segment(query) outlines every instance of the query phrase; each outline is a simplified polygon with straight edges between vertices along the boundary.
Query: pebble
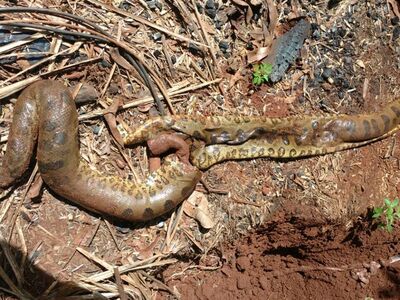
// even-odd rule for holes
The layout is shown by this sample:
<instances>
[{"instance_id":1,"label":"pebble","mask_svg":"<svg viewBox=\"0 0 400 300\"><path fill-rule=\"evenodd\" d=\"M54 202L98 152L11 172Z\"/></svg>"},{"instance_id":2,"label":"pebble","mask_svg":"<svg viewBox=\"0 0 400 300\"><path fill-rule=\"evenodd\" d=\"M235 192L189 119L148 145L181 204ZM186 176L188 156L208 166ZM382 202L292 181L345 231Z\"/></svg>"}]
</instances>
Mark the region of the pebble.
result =
<instances>
[{"instance_id":1,"label":"pebble","mask_svg":"<svg viewBox=\"0 0 400 300\"><path fill-rule=\"evenodd\" d=\"M162 52L159 50L154 50L153 54L156 58L160 58L162 56Z\"/></svg>"},{"instance_id":2,"label":"pebble","mask_svg":"<svg viewBox=\"0 0 400 300\"><path fill-rule=\"evenodd\" d=\"M121 233L124 234L126 234L130 232L130 228L126 227L115 226L116 230Z\"/></svg>"},{"instance_id":3,"label":"pebble","mask_svg":"<svg viewBox=\"0 0 400 300\"><path fill-rule=\"evenodd\" d=\"M326 68L323 70L322 77L323 78L326 80L327 80L333 76L333 72L332 69L328 68Z\"/></svg>"},{"instance_id":4,"label":"pebble","mask_svg":"<svg viewBox=\"0 0 400 300\"><path fill-rule=\"evenodd\" d=\"M245 289L249 287L251 287L250 277L246 275L242 275L244 276L240 276L237 280L237 288L241 290Z\"/></svg>"},{"instance_id":5,"label":"pebble","mask_svg":"<svg viewBox=\"0 0 400 300\"><path fill-rule=\"evenodd\" d=\"M159 32L156 32L152 34L152 37L154 41L160 41L162 36L163 35Z\"/></svg>"},{"instance_id":6,"label":"pebble","mask_svg":"<svg viewBox=\"0 0 400 300\"><path fill-rule=\"evenodd\" d=\"M400 17L396 16L392 18L391 19L391 23L392 25L396 25L399 24L399 18Z\"/></svg>"},{"instance_id":7,"label":"pebble","mask_svg":"<svg viewBox=\"0 0 400 300\"><path fill-rule=\"evenodd\" d=\"M97 135L98 134L99 134L101 127L97 125L93 125L92 127L91 125L92 132Z\"/></svg>"},{"instance_id":8,"label":"pebble","mask_svg":"<svg viewBox=\"0 0 400 300\"><path fill-rule=\"evenodd\" d=\"M227 53L229 48L229 43L225 41L221 41L219 42L219 46L220 50L224 53Z\"/></svg>"},{"instance_id":9,"label":"pebble","mask_svg":"<svg viewBox=\"0 0 400 300\"><path fill-rule=\"evenodd\" d=\"M236 262L236 266L238 270L242 272L251 267L250 259L246 256L241 256L237 258Z\"/></svg>"},{"instance_id":10,"label":"pebble","mask_svg":"<svg viewBox=\"0 0 400 300\"><path fill-rule=\"evenodd\" d=\"M154 0L146 0L146 3L149 8L150 9L154 10L157 6L156 7L156 2L158 1Z\"/></svg>"},{"instance_id":11,"label":"pebble","mask_svg":"<svg viewBox=\"0 0 400 300\"><path fill-rule=\"evenodd\" d=\"M188 49L192 54L196 55L201 54L201 51L197 45L191 42L190 41L188 48Z\"/></svg>"},{"instance_id":12,"label":"pebble","mask_svg":"<svg viewBox=\"0 0 400 300\"><path fill-rule=\"evenodd\" d=\"M352 58L348 56L345 56L343 59L344 63L349 65L352 64Z\"/></svg>"},{"instance_id":13,"label":"pebble","mask_svg":"<svg viewBox=\"0 0 400 300\"><path fill-rule=\"evenodd\" d=\"M217 8L215 2L212 0L207 0L205 6L205 11L206 15L213 19L216 17L217 12Z\"/></svg>"}]
</instances>

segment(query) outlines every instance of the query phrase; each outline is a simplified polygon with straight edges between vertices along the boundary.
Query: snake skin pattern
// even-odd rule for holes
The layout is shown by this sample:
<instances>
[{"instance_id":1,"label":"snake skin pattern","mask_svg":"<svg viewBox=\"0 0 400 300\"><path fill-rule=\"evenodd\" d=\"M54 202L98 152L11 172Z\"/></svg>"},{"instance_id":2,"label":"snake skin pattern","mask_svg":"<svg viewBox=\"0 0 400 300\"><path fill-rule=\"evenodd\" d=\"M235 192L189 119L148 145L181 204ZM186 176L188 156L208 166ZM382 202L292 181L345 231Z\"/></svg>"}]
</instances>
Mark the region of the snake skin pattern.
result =
<instances>
[{"instance_id":1,"label":"snake skin pattern","mask_svg":"<svg viewBox=\"0 0 400 300\"><path fill-rule=\"evenodd\" d=\"M361 146L389 136L399 129L400 117L400 99L391 103L380 111L371 114L343 115L296 116L283 118L270 118L262 116L176 116L158 117L150 119L125 138L126 144L133 145L156 137L162 133L173 132L192 137L196 140L192 147L191 154L191 161L193 165L201 169L206 169L214 164L227 160L263 157L284 158L294 158L325 154Z\"/></svg>"},{"instance_id":2,"label":"snake skin pattern","mask_svg":"<svg viewBox=\"0 0 400 300\"><path fill-rule=\"evenodd\" d=\"M0 167L0 187L4 188L9 186L22 176L28 167L31 160L34 148L37 141L37 158L40 174L44 181L53 191L71 201L92 211L130 221L146 221L170 211L191 194L201 176L201 171L189 165L176 160L168 160L155 172L150 175L143 183L136 185L119 177L103 175L99 172L91 169L87 163L80 159L78 135L78 116L74 102L68 89L61 82L45 80L33 84L24 90L19 97L15 105L13 120L10 130L6 151Z\"/></svg>"}]
</instances>

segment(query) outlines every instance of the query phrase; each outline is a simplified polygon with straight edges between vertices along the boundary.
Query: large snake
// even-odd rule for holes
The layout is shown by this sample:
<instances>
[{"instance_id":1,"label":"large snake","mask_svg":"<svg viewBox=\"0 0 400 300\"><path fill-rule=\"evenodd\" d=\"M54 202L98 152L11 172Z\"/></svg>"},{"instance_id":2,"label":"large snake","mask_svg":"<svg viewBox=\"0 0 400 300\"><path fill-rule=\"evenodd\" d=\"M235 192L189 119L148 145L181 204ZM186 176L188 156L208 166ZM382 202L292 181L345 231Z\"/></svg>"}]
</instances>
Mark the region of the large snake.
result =
<instances>
[{"instance_id":1,"label":"large snake","mask_svg":"<svg viewBox=\"0 0 400 300\"><path fill-rule=\"evenodd\" d=\"M282 118L231 116L175 116L157 117L149 120L123 139L126 145L131 145L157 138L166 133L179 133L194 139L191 152L191 162L196 168L177 160L166 160L162 167L150 175L142 184L138 185L114 176L105 176L89 167L87 163L80 159L78 137L78 121L76 107L69 91L61 82L51 81L40 81L25 89L18 98L14 110L14 116L8 140L7 149L0 168L0 188L9 186L24 173L28 166L37 140L37 157L40 174L47 185L58 194L90 210L130 221L146 221L171 210L192 193L201 175L197 168L205 169L216 163L224 160L263 157L292 158L324 154L361 146L386 137L396 131L400 122L400 100L393 102L379 112L354 116L344 115L301 116Z\"/></svg>"},{"instance_id":2,"label":"large snake","mask_svg":"<svg viewBox=\"0 0 400 300\"><path fill-rule=\"evenodd\" d=\"M74 101L69 90L61 82L45 80L35 83L24 90L19 97L15 105L13 120L9 134L6 152L0 168L0 187L8 187L25 172L28 167L37 141L37 159L40 174L46 184L56 193L90 210L130 221L145 221L170 211L191 194L202 174L196 168L176 160L168 160L156 171L149 176L142 184L136 185L119 177L103 175L99 172L91 169L87 163L80 159L78 135L78 116Z\"/></svg>"},{"instance_id":3,"label":"large snake","mask_svg":"<svg viewBox=\"0 0 400 300\"><path fill-rule=\"evenodd\" d=\"M400 99L387 105L383 110L370 114L348 115L336 115L296 116L281 118L271 118L263 116L173 116L157 117L150 119L125 138L128 144L136 144L157 137L160 133L169 132L179 133L196 139L191 151L191 161L193 165L201 169L206 169L219 162L226 160L263 157L282 158L294 158L325 154L362 146L388 136L397 131L400 123Z\"/></svg>"}]
</instances>

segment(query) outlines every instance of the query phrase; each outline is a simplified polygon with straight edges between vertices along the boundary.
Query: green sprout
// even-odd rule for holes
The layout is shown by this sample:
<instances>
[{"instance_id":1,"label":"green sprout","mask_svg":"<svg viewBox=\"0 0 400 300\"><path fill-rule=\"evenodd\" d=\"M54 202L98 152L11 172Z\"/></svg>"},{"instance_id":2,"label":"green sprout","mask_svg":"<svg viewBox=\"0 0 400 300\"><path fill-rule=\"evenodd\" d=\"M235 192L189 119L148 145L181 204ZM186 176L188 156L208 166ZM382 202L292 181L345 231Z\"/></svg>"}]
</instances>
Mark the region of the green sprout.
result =
<instances>
[{"instance_id":1,"label":"green sprout","mask_svg":"<svg viewBox=\"0 0 400 300\"><path fill-rule=\"evenodd\" d=\"M372 218L375 219L379 219L381 222L377 225L381 228L386 228L387 232L392 232L393 228L393 224L396 220L400 220L400 212L399 199L395 199L391 201L387 198L383 200L385 201L383 206L374 208Z\"/></svg>"},{"instance_id":2,"label":"green sprout","mask_svg":"<svg viewBox=\"0 0 400 300\"><path fill-rule=\"evenodd\" d=\"M257 85L261 85L263 83L268 81L268 77L272 72L272 68L274 67L270 64L268 63L261 63L263 64L258 64L253 66L253 81L252 79L253 84Z\"/></svg>"}]
</instances>

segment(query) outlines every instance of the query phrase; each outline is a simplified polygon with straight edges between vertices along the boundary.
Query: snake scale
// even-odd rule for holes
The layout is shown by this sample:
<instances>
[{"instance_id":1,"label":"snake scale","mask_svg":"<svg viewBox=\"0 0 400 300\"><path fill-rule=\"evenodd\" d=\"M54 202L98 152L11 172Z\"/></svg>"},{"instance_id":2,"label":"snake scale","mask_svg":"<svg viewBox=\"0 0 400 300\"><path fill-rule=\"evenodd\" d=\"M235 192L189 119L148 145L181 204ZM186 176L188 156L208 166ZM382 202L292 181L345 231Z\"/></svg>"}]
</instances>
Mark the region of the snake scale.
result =
<instances>
[{"instance_id":1,"label":"snake scale","mask_svg":"<svg viewBox=\"0 0 400 300\"><path fill-rule=\"evenodd\" d=\"M262 157L291 158L324 154L361 146L386 137L397 131L400 121L400 100L394 101L378 112L368 114L342 115L298 116L282 118L270 118L262 116L168 116L152 118L139 126L123 140L127 146L155 139L166 133L175 133L192 138L194 142L191 146L190 159L194 167L179 160L167 159L158 170L149 175L142 184L136 185L119 177L103 175L99 172L91 169L87 163L79 158L78 121L76 107L69 91L61 82L45 80L33 84L22 92L16 103L6 151L0 167L0 187L7 187L14 183L27 169L37 140L37 159L40 173L45 183L56 193L92 211L130 221L145 221L170 211L191 194L201 177L201 172L197 169L205 169L216 163L226 160Z\"/></svg>"}]
</instances>

